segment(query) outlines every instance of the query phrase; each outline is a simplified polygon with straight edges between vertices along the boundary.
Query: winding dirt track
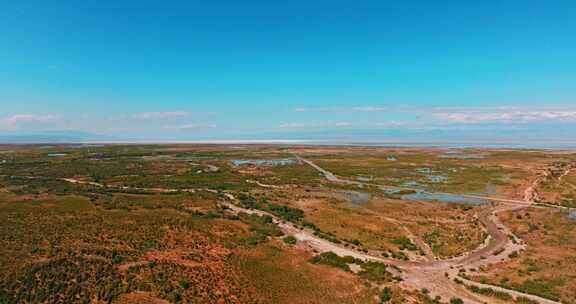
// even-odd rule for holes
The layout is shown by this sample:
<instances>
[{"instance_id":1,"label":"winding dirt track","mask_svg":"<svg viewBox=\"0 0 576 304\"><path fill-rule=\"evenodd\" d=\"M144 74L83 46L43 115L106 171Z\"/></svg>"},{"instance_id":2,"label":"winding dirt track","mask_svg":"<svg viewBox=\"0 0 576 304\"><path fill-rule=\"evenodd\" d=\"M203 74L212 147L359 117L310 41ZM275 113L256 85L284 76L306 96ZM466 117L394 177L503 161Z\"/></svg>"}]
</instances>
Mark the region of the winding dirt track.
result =
<instances>
[{"instance_id":1,"label":"winding dirt track","mask_svg":"<svg viewBox=\"0 0 576 304\"><path fill-rule=\"evenodd\" d=\"M401 270L401 275L404 280L401 284L402 288L417 290L424 288L428 289L431 296L441 296L444 300L456 297L463 299L465 303L490 303L492 299L469 291L463 286L454 282L454 278L458 276L459 270L476 268L508 259L508 255L513 252L524 249L525 245L521 242L513 242L511 238L518 240L498 219L496 214L503 211L516 210L533 206L533 202L480 196L468 196L493 202L492 206L478 214L478 219L485 227L489 235L488 243L463 256L444 260L434 260L429 257L423 261L405 261L385 258L378 252L363 252L350 247L345 247L331 242L314 235L313 231L296 226L291 223L283 221L272 214L264 211L247 209L238 206L236 198L231 193L225 193L229 201L223 203L227 207L236 212L271 216L276 224L287 234L292 235L298 240L317 252L326 252L331 251L341 256L351 256L361 259L381 262L395 266ZM543 304L560 304L558 302L504 288L478 283L460 278L465 284L506 292L515 298L522 297L536 301ZM323 174L327 180L335 183L356 184L367 184L340 178L310 161L297 156L299 160L311 166ZM183 191L187 192L204 191L217 192L211 189L178 189L121 187L121 189L160 192L172 192ZM68 178L60 180L76 184L87 184L95 187L110 188L117 188L101 184ZM384 185L369 184L384 188L389 187ZM538 185L534 184L530 188L534 189ZM559 207L553 205L549 207Z\"/></svg>"},{"instance_id":2,"label":"winding dirt track","mask_svg":"<svg viewBox=\"0 0 576 304\"><path fill-rule=\"evenodd\" d=\"M323 174L328 181L336 183L354 185L362 185L375 186L384 189L394 189L412 191L422 191L422 189L385 185L370 183L356 181L344 179L338 177L332 173L322 168L316 164L311 161L298 156L294 156L300 161L309 165L317 170ZM515 204L528 205L532 204L532 200L520 200L503 198L490 196L486 196L465 194L458 194L458 196L467 198L478 199L494 202ZM533 185L526 190L526 191L531 193L536 185ZM435 192L441 194L452 194L450 193L445 193Z\"/></svg>"},{"instance_id":3,"label":"winding dirt track","mask_svg":"<svg viewBox=\"0 0 576 304\"><path fill-rule=\"evenodd\" d=\"M508 228L499 221L497 214L504 211L517 210L533 206L533 202L529 200L516 200L479 196L469 196L493 202L491 207L478 213L478 218L489 234L489 238L487 244L463 256L444 260L405 261L383 258L373 253L366 253L350 248L340 246L314 236L311 231L296 229L288 224L283 224L276 218L286 233L291 233L300 241L307 242L309 246L320 252L332 251L339 255L344 256L348 255L367 260L374 260L393 265L401 269L404 281L400 284L405 288L416 289L427 288L432 296L440 296L444 299L455 297L463 299L465 303L491 303L491 298L472 293L461 285L455 283L453 279L457 277L460 269L471 269L506 260L509 254L515 251L525 249L525 244L520 241L512 241L512 239L519 240ZM545 304L560 303L551 300L499 287L466 280L459 278L468 285L474 285L481 288L490 288L508 293L514 298L523 297ZM350 184L363 184L358 182L342 179L312 162L297 156L298 159L319 171L331 182ZM538 184L534 182L525 193L532 193ZM526 197L531 199L532 195L527 195ZM374 185L380 187L388 187L381 185ZM241 210L245 212L250 210Z\"/></svg>"}]
</instances>

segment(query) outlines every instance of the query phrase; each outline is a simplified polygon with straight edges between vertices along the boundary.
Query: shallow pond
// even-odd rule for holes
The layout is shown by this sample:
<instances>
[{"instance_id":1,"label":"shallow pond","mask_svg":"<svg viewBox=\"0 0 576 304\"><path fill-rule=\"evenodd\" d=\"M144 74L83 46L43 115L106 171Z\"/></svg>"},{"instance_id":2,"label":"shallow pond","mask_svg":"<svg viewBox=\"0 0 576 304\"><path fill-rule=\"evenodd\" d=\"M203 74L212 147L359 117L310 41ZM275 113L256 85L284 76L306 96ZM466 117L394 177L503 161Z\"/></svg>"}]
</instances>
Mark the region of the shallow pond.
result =
<instances>
[{"instance_id":1,"label":"shallow pond","mask_svg":"<svg viewBox=\"0 0 576 304\"><path fill-rule=\"evenodd\" d=\"M401 199L406 200L415 200L436 201L450 203L461 203L475 205L485 204L489 202L488 201L478 198L469 197L455 194L439 193L421 191L413 193L407 194L402 196Z\"/></svg>"},{"instance_id":2,"label":"shallow pond","mask_svg":"<svg viewBox=\"0 0 576 304\"><path fill-rule=\"evenodd\" d=\"M253 159L249 160L245 159L243 160L240 159L236 160L232 160L232 164L235 166L251 165L260 166L281 166L295 164L297 160L291 159Z\"/></svg>"},{"instance_id":3,"label":"shallow pond","mask_svg":"<svg viewBox=\"0 0 576 304\"><path fill-rule=\"evenodd\" d=\"M356 191L352 191L348 192L350 196L350 202L354 205L361 205L369 201L371 197L369 193Z\"/></svg>"},{"instance_id":4,"label":"shallow pond","mask_svg":"<svg viewBox=\"0 0 576 304\"><path fill-rule=\"evenodd\" d=\"M63 157L69 155L66 153L50 153L46 155L49 157Z\"/></svg>"},{"instance_id":5,"label":"shallow pond","mask_svg":"<svg viewBox=\"0 0 576 304\"><path fill-rule=\"evenodd\" d=\"M420 173L426 174L430 174L432 173L432 169L430 168L424 167L422 168L417 168L416 171Z\"/></svg>"},{"instance_id":6,"label":"shallow pond","mask_svg":"<svg viewBox=\"0 0 576 304\"><path fill-rule=\"evenodd\" d=\"M441 156L442 158L461 159L467 160L468 159L481 159L486 158L482 155L473 155L461 154L457 152L448 152Z\"/></svg>"},{"instance_id":7,"label":"shallow pond","mask_svg":"<svg viewBox=\"0 0 576 304\"><path fill-rule=\"evenodd\" d=\"M358 176L356 177L357 181L364 182L370 182L372 181L372 177L360 176Z\"/></svg>"},{"instance_id":8,"label":"shallow pond","mask_svg":"<svg viewBox=\"0 0 576 304\"><path fill-rule=\"evenodd\" d=\"M460 203L473 205L477 205L489 203L489 201L480 198L468 197L464 195L453 194L437 192L418 191L405 194L407 190L403 189L399 187L385 186L380 186L380 189L387 194L395 195L396 193L398 199L409 201L416 201L420 200L427 201L432 201L450 203Z\"/></svg>"},{"instance_id":9,"label":"shallow pond","mask_svg":"<svg viewBox=\"0 0 576 304\"><path fill-rule=\"evenodd\" d=\"M435 183L444 183L448 181L448 177L443 175L429 175L426 177L430 182Z\"/></svg>"},{"instance_id":10,"label":"shallow pond","mask_svg":"<svg viewBox=\"0 0 576 304\"><path fill-rule=\"evenodd\" d=\"M403 183L399 186L406 188L417 188L422 187L424 186L416 181L407 181Z\"/></svg>"},{"instance_id":11,"label":"shallow pond","mask_svg":"<svg viewBox=\"0 0 576 304\"><path fill-rule=\"evenodd\" d=\"M402 190L398 188L390 187L380 187L380 189L384 192L388 194L396 194L401 192Z\"/></svg>"}]
</instances>

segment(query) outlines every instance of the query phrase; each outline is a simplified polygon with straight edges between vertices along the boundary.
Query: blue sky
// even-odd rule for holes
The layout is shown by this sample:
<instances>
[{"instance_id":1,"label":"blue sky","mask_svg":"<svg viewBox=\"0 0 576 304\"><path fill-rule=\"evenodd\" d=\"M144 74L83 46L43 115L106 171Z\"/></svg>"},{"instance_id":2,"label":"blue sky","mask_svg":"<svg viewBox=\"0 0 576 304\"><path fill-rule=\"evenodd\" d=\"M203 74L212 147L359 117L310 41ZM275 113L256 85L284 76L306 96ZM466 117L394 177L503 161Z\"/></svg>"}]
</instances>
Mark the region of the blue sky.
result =
<instances>
[{"instance_id":1,"label":"blue sky","mask_svg":"<svg viewBox=\"0 0 576 304\"><path fill-rule=\"evenodd\" d=\"M5 0L0 3L0 133L19 134L59 130L76 130L125 138L193 140L197 139L306 138L397 140L534 140L540 138L553 141L576 140L576 14L576 1L451 1L313 1L240 1L226 0L204 1L38 1Z\"/></svg>"}]
</instances>

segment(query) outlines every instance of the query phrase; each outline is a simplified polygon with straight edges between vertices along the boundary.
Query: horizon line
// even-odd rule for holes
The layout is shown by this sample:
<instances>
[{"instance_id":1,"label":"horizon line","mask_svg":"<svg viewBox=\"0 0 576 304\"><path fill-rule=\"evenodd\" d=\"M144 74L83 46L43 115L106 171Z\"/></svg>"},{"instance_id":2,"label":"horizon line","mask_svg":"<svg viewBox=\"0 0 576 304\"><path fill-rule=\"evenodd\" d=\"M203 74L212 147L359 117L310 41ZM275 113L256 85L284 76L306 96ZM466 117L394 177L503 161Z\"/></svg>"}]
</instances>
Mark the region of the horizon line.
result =
<instances>
[{"instance_id":1,"label":"horizon line","mask_svg":"<svg viewBox=\"0 0 576 304\"><path fill-rule=\"evenodd\" d=\"M166 145L170 144L181 145L187 144L194 145L206 144L221 145L229 145L233 144L246 145L258 144L281 145L310 145L376 147L410 147L421 148L425 147L430 148L475 148L498 149L504 148L513 149L563 150L576 150L576 142L565 142L545 143L527 142L523 143L476 141L477 142L452 140L453 141L439 141L435 140L425 141L397 141L375 140L360 140L356 141L352 140L294 139L233 139L211 140L151 140L143 139L141 140L101 140L39 141L11 141L6 142L0 141L0 145L137 145L141 144L160 145Z\"/></svg>"}]
</instances>

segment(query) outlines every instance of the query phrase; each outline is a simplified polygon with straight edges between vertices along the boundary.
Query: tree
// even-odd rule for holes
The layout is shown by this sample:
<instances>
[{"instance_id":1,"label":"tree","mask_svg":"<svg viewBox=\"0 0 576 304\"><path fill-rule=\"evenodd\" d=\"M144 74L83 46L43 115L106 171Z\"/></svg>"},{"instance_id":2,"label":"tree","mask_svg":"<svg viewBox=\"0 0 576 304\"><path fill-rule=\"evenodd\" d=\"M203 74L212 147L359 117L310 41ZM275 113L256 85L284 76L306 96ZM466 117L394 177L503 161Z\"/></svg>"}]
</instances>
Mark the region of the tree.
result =
<instances>
[{"instance_id":1,"label":"tree","mask_svg":"<svg viewBox=\"0 0 576 304\"><path fill-rule=\"evenodd\" d=\"M297 240L294 236L289 235L289 236L284 237L283 240L286 244L290 244L291 245L296 244Z\"/></svg>"},{"instance_id":2,"label":"tree","mask_svg":"<svg viewBox=\"0 0 576 304\"><path fill-rule=\"evenodd\" d=\"M381 291L380 296L380 303L386 303L392 299L392 292L390 288L388 287L386 287Z\"/></svg>"},{"instance_id":3,"label":"tree","mask_svg":"<svg viewBox=\"0 0 576 304\"><path fill-rule=\"evenodd\" d=\"M464 304L463 300L459 298L454 298L456 297L450 299L450 304Z\"/></svg>"}]
</instances>

